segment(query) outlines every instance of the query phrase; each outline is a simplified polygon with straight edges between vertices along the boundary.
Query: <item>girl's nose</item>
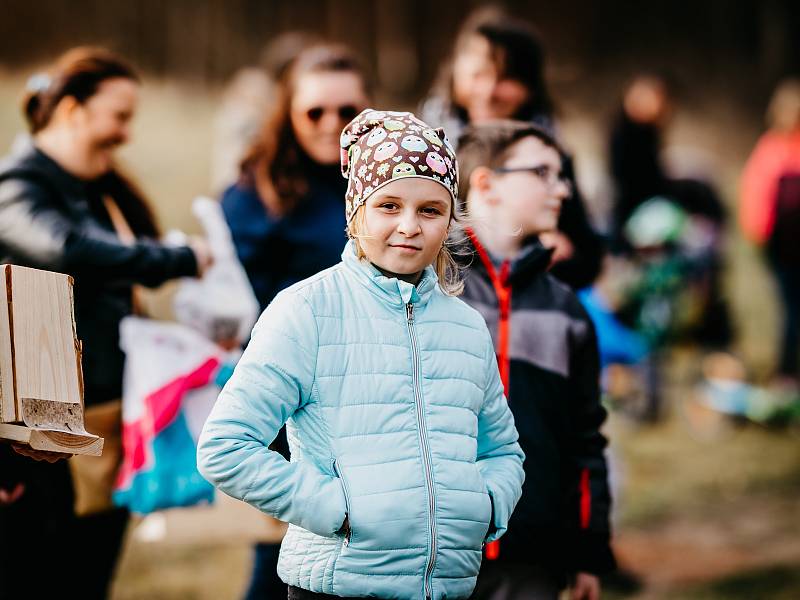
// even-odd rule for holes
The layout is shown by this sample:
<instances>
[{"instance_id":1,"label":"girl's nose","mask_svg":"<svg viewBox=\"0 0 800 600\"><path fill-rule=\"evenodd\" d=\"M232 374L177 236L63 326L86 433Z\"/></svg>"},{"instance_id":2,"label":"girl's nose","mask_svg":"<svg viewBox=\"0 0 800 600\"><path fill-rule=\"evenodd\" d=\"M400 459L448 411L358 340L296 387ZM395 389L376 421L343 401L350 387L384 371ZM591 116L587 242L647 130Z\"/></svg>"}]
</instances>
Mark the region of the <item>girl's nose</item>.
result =
<instances>
[{"instance_id":1,"label":"girl's nose","mask_svg":"<svg viewBox=\"0 0 800 600\"><path fill-rule=\"evenodd\" d=\"M421 228L416 213L408 214L410 213L403 213L397 227L398 232L406 236L413 236L418 234L421 230Z\"/></svg>"}]
</instances>

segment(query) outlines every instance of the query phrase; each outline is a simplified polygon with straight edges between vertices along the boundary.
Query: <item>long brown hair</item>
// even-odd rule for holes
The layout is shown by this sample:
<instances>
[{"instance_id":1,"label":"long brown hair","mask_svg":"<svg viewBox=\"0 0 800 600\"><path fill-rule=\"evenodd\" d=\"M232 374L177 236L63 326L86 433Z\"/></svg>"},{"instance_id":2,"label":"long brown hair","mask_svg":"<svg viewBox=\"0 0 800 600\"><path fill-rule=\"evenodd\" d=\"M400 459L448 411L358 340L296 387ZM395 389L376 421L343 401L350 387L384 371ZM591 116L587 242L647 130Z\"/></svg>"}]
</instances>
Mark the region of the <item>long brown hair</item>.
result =
<instances>
[{"instance_id":1,"label":"long brown hair","mask_svg":"<svg viewBox=\"0 0 800 600\"><path fill-rule=\"evenodd\" d=\"M364 88L368 93L368 83L362 66L352 53L345 46L324 44L310 47L299 53L284 71L278 81L275 107L267 118L257 139L246 154L241 166L241 174L244 179L253 182L269 213L278 217L291 211L308 191L308 184L301 160L304 153L297 140L290 119L291 102L299 79L305 74L331 72L356 74L362 81Z\"/></svg>"},{"instance_id":2,"label":"long brown hair","mask_svg":"<svg viewBox=\"0 0 800 600\"><path fill-rule=\"evenodd\" d=\"M524 121L553 118L556 109L545 80L545 57L544 48L534 27L522 20L512 17L496 6L480 7L466 18L457 35L452 56L441 68L434 84L434 94L442 99L462 120L467 121L466 110L457 104L453 96L453 65L455 57L463 51L474 37L481 37L489 44L492 57L501 76L519 81L529 91L529 97L511 118Z\"/></svg>"},{"instance_id":3,"label":"long brown hair","mask_svg":"<svg viewBox=\"0 0 800 600\"><path fill-rule=\"evenodd\" d=\"M76 47L62 54L50 68L29 78L22 104L22 109L31 134L36 134L48 126L60 102L69 96L82 104L96 94L103 81L118 78L127 79L137 83L141 80L135 70L124 60L108 50L92 47ZM118 206L135 235L155 238L159 236L159 229L151 208L140 188L126 175L115 167L90 184L99 194L110 196Z\"/></svg>"}]
</instances>

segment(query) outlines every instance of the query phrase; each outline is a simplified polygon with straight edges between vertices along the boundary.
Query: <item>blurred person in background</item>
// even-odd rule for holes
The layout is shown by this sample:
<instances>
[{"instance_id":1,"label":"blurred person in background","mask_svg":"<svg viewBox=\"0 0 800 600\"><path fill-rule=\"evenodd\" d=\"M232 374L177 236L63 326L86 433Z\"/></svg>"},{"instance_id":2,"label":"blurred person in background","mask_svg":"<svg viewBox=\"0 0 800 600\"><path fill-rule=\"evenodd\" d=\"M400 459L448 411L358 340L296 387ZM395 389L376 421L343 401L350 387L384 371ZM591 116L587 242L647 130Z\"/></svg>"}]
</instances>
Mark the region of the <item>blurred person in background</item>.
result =
<instances>
[{"instance_id":1,"label":"blurred person in background","mask_svg":"<svg viewBox=\"0 0 800 600\"><path fill-rule=\"evenodd\" d=\"M130 139L130 125L138 105L139 77L122 59L102 49L76 48L62 55L51 68L30 78L22 108L32 137L0 163L0 261L66 273L74 277L74 301L77 336L82 342L85 423L88 430L105 438L103 457L77 457L52 464L23 458L0 446L0 531L0 597L26 598L34 588L39 597L61 596L67 584L84 598L106 598L128 519L128 511L111 506L111 491L121 456L121 399L124 356L119 346L119 322L134 311L133 285L157 286L173 278L200 275L212 261L206 245L199 240L186 247L169 247L158 243L159 229L144 195L115 165L116 150ZM70 548L70 557L50 557L55 548ZM40 569L46 559L45 577Z\"/></svg>"},{"instance_id":2,"label":"blurred person in background","mask_svg":"<svg viewBox=\"0 0 800 600\"><path fill-rule=\"evenodd\" d=\"M617 242L622 235L625 224L637 207L652 197L660 194L671 196L683 208L692 214L704 217L720 227L725 221L725 210L712 185L695 176L691 178L668 172L662 159L665 134L675 110L675 102L665 76L644 73L634 77L624 90L622 100L611 130L609 145L611 175L616 189L612 220L612 237Z\"/></svg>"},{"instance_id":3,"label":"blurred person in background","mask_svg":"<svg viewBox=\"0 0 800 600\"><path fill-rule=\"evenodd\" d=\"M610 168L615 187L615 198L612 210L611 237L616 240L621 234L622 228L635 209L647 199L663 191L666 179L660 160L662 140L662 131L669 121L672 111L672 105L664 81L656 76L643 76L636 77L625 91L621 105L612 127L610 143Z\"/></svg>"},{"instance_id":4,"label":"blurred person in background","mask_svg":"<svg viewBox=\"0 0 800 600\"><path fill-rule=\"evenodd\" d=\"M631 230L630 219L648 201L662 199L672 203L686 213L691 224L685 240L692 253L699 257L697 272L702 271L698 288L702 288L700 314L688 332L691 338L705 345L720 349L728 345L732 337L732 323L720 280L723 267L721 243L726 216L725 208L711 180L713 173L680 174L676 168L668 168L663 158L664 138L675 109L675 101L666 76L643 73L634 77L624 90L619 109L612 125L609 142L610 170L615 189L610 236L614 253L628 256L642 253L625 232Z\"/></svg>"},{"instance_id":5,"label":"blurred person in background","mask_svg":"<svg viewBox=\"0 0 800 600\"><path fill-rule=\"evenodd\" d=\"M739 222L745 237L764 249L768 263L777 282L784 315L783 333L777 374L784 383L797 388L799 375L798 354L800 350L800 78L786 79L778 85L770 102L767 113L768 131L762 135L747 162L743 172L740 188Z\"/></svg>"},{"instance_id":6,"label":"blurred person in background","mask_svg":"<svg viewBox=\"0 0 800 600\"><path fill-rule=\"evenodd\" d=\"M315 45L304 50L291 61L277 82L276 103L257 138L242 162L239 180L223 194L222 205L236 248L262 310L268 305L279 291L339 262L347 238L343 206L347 182L340 173L340 135L344 126L368 105L369 86L360 63L346 47L332 45ZM250 600L285 597L287 588L275 574L280 543L273 543L258 544L255 553L253 577L246 597ZM282 429L273 446L287 456L289 450Z\"/></svg>"},{"instance_id":7,"label":"blurred person in background","mask_svg":"<svg viewBox=\"0 0 800 600\"><path fill-rule=\"evenodd\" d=\"M455 142L466 126L496 119L510 119L533 123L555 137L555 106L545 80L545 61L544 50L538 36L528 23L512 18L494 8L479 10L466 20L456 39L451 63L444 66L432 91L423 104L422 115L425 120L445 129L449 137ZM542 242L553 250L552 273L575 290L591 284L600 272L605 245L589 223L583 200L577 188L571 157L564 155L564 172L571 183L572 194L563 207L557 230L542 236Z\"/></svg>"},{"instance_id":8,"label":"blurred person in background","mask_svg":"<svg viewBox=\"0 0 800 600\"><path fill-rule=\"evenodd\" d=\"M276 86L288 65L303 49L320 42L317 35L302 31L292 31L278 35L267 44L261 53L258 65L243 67L236 71L223 92L222 101L214 121L214 141L212 165L212 188L217 192L224 190L237 178L242 159L259 134L265 116L276 101Z\"/></svg>"}]
</instances>

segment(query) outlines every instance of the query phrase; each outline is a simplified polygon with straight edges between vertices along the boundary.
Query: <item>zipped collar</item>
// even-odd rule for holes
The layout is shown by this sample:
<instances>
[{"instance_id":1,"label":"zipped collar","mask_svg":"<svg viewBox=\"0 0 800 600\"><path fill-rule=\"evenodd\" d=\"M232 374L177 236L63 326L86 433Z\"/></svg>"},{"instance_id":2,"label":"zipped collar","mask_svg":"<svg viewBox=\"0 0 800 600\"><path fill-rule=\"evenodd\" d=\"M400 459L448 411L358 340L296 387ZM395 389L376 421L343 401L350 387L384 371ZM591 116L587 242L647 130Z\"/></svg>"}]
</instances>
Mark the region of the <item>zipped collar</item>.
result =
<instances>
[{"instance_id":1,"label":"zipped collar","mask_svg":"<svg viewBox=\"0 0 800 600\"><path fill-rule=\"evenodd\" d=\"M537 237L531 237L525 243L520 254L512 260L497 265L488 251L484 248L472 229L467 229L467 234L473 250L477 257L473 260L473 264L484 270L491 280L501 276L504 285L513 286L521 281L528 280L535 276L546 272L549 268L553 250L544 247ZM490 267L496 270L493 277ZM501 271L505 271L504 275L498 275Z\"/></svg>"},{"instance_id":2,"label":"zipped collar","mask_svg":"<svg viewBox=\"0 0 800 600\"><path fill-rule=\"evenodd\" d=\"M345 269L360 284L382 301L394 307L400 307L411 303L418 306L424 306L438 289L438 278L432 266L426 267L419 282L415 285L396 278L387 277L368 261L357 257L354 240L349 240L341 255Z\"/></svg>"}]
</instances>

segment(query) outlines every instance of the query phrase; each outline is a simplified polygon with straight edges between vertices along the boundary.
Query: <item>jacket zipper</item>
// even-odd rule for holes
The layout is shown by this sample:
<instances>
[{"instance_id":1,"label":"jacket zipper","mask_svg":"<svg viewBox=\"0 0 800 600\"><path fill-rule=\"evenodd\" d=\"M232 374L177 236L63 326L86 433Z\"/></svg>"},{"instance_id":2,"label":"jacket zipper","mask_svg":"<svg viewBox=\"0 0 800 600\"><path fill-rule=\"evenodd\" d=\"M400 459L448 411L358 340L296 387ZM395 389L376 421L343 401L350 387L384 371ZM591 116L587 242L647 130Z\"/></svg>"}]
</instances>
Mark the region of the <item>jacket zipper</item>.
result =
<instances>
[{"instance_id":1,"label":"jacket zipper","mask_svg":"<svg viewBox=\"0 0 800 600\"><path fill-rule=\"evenodd\" d=\"M432 595L431 588L431 578L437 550L436 545L435 500L429 445L424 418L424 411L419 381L420 377L419 353L414 322L413 303L409 302L406 306L407 323L412 347L412 375L417 418L428 492L429 506L429 520L431 540L431 548L424 579L426 599L430 599Z\"/></svg>"},{"instance_id":2,"label":"jacket zipper","mask_svg":"<svg viewBox=\"0 0 800 600\"><path fill-rule=\"evenodd\" d=\"M334 458L333 463L334 471L341 482L345 499L346 511L346 517L348 522L348 526L345 532L343 544L348 547L351 539L352 529L350 525L350 521L351 511L349 490L346 481L339 468L338 461Z\"/></svg>"}]
</instances>

